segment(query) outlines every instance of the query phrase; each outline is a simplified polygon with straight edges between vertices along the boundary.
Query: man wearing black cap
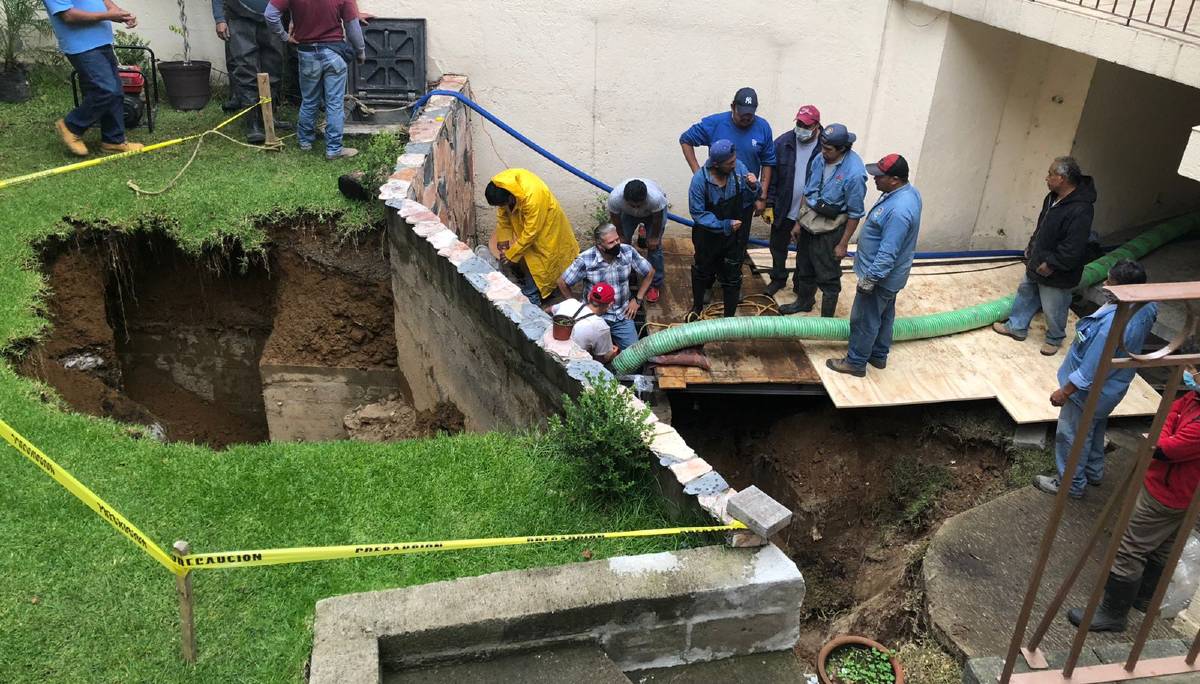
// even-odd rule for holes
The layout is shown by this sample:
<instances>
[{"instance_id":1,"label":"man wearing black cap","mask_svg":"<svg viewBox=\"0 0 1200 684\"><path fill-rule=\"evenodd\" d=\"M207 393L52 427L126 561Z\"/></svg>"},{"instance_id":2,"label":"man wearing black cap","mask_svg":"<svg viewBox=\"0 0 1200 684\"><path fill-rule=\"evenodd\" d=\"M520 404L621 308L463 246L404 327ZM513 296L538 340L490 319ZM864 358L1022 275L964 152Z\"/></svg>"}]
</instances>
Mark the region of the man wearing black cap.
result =
<instances>
[{"instance_id":1,"label":"man wearing black cap","mask_svg":"<svg viewBox=\"0 0 1200 684\"><path fill-rule=\"evenodd\" d=\"M857 245L854 267L858 282L850 320L850 336L848 352L845 358L827 360L826 365L830 370L864 378L867 364L879 369L885 368L892 341L896 295L906 285L913 260L919 231L922 202L920 194L908 181L909 167L906 160L898 154L889 154L875 163L866 166L866 171L874 177L876 188L883 194L867 214Z\"/></svg>"},{"instance_id":2,"label":"man wearing black cap","mask_svg":"<svg viewBox=\"0 0 1200 684\"><path fill-rule=\"evenodd\" d=\"M706 116L683 133L679 139L684 156L693 174L701 168L696 156L695 147L710 146L717 140L727 140L733 143L739 161L746 167L747 171L760 179L758 194L752 208L743 219L748 227L752 216L761 214L766 206L773 168L776 164L776 152L771 128L765 119L757 116L758 98L754 88L744 87L737 91L728 112L722 112Z\"/></svg>"}]
</instances>

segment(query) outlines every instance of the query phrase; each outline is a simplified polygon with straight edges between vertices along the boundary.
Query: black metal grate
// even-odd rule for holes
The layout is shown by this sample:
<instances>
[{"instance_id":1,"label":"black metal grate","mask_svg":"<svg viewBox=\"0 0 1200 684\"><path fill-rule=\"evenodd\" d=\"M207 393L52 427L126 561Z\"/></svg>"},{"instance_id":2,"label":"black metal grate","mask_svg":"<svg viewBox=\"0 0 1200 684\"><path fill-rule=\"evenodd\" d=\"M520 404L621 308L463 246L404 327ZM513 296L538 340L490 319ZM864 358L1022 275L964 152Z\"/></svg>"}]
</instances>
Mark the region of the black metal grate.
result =
<instances>
[{"instance_id":1,"label":"black metal grate","mask_svg":"<svg viewBox=\"0 0 1200 684\"><path fill-rule=\"evenodd\" d=\"M1198 0L1034 0L1046 4L1060 5L1065 4L1079 7L1106 15L1112 20L1128 26L1146 26L1200 37L1200 16L1194 16Z\"/></svg>"},{"instance_id":2,"label":"black metal grate","mask_svg":"<svg viewBox=\"0 0 1200 684\"><path fill-rule=\"evenodd\" d=\"M426 78L426 25L424 19L392 19L374 18L363 30L366 47L366 59L364 64L356 65L353 75L353 90L360 94L381 96L414 97L424 93Z\"/></svg>"}]
</instances>

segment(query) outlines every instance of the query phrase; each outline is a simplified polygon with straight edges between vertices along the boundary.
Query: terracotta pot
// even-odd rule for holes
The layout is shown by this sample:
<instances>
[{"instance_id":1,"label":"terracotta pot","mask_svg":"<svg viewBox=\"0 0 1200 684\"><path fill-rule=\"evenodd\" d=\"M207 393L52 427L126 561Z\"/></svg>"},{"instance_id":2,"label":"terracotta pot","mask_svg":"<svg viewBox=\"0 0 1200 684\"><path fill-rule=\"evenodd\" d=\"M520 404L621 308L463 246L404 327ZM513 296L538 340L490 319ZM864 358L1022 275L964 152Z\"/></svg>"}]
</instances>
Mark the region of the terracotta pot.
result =
<instances>
[{"instance_id":1,"label":"terracotta pot","mask_svg":"<svg viewBox=\"0 0 1200 684\"><path fill-rule=\"evenodd\" d=\"M873 648L886 653L889 649L875 641L864 637L851 635L839 635L824 645L819 654L817 660L818 674L821 684L835 684L826 670L826 662L831 653L842 646L855 645ZM895 678L895 684L905 684L903 669L897 657L892 654L890 661Z\"/></svg>"},{"instance_id":2,"label":"terracotta pot","mask_svg":"<svg viewBox=\"0 0 1200 684\"><path fill-rule=\"evenodd\" d=\"M575 321L572 317L563 315L557 315L552 318L552 335L554 340L565 341L570 339Z\"/></svg>"}]
</instances>

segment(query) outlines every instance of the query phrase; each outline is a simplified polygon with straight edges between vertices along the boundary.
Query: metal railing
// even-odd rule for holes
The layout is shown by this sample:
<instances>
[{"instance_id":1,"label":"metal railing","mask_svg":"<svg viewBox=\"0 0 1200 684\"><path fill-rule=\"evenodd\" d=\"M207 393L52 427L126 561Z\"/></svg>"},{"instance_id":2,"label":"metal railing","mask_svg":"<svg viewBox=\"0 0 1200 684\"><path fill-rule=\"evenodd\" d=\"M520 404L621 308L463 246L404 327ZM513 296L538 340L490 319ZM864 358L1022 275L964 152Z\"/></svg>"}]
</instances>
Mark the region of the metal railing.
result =
<instances>
[{"instance_id":1,"label":"metal railing","mask_svg":"<svg viewBox=\"0 0 1200 684\"><path fill-rule=\"evenodd\" d=\"M1151 428L1137 450L1134 466L1094 524L1088 542L1049 605L1025 648L1021 647L1067 501L1069 489L1065 482L1059 487L1006 656L1000 680L1000 684L1101 683L1200 671L1200 632L1186 655L1140 661L1141 654L1160 610L1160 606L1187 539L1187 533L1178 534L1125 664L1076 667L1124 533L1128 526L1156 444L1180 385L1185 365L1200 364L1200 354L1178 354L1187 339L1200 333L1200 282L1114 286L1106 288L1116 299L1116 310L1094 378L1103 378L1116 369L1159 367L1172 369ZM1062 605L1110 523L1113 528L1098 576L1061 672L1049 670L1044 653L1038 648L1055 619L1060 619ZM1180 333L1166 347L1146 355L1124 350L1126 357L1114 358L1122 350L1125 328L1137 311L1150 302L1183 302L1188 314ZM1077 431L1063 472L1075 473L1087 438L1087 430ZM1179 529L1191 530L1200 516L1200 489L1196 490ZM1091 425L1101 392L1089 391L1079 425ZM1018 656L1023 656L1033 672L1013 675Z\"/></svg>"},{"instance_id":2,"label":"metal railing","mask_svg":"<svg viewBox=\"0 0 1200 684\"><path fill-rule=\"evenodd\" d=\"M1196 16L1196 25L1192 24L1193 17L1196 6L1200 0L1032 0L1050 5L1066 5L1078 7L1097 13L1103 14L1107 18L1128 26L1142 25L1193 36L1200 36L1200 16Z\"/></svg>"}]
</instances>

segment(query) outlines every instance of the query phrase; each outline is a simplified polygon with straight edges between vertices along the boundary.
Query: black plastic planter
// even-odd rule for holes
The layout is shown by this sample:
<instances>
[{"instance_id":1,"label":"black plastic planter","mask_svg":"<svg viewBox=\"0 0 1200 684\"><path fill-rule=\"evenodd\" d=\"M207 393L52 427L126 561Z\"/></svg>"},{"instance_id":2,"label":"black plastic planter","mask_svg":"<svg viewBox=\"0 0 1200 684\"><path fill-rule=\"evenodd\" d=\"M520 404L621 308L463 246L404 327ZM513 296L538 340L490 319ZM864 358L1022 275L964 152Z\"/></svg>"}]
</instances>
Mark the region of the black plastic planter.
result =
<instances>
[{"instance_id":1,"label":"black plastic planter","mask_svg":"<svg viewBox=\"0 0 1200 684\"><path fill-rule=\"evenodd\" d=\"M29 100L31 96L31 89L28 77L28 69L23 65L18 64L14 69L8 70L0 67L0 102L17 103Z\"/></svg>"},{"instance_id":2,"label":"black plastic planter","mask_svg":"<svg viewBox=\"0 0 1200 684\"><path fill-rule=\"evenodd\" d=\"M202 110L211 98L212 91L210 81L211 65L209 61L193 60L191 61L163 61L158 64L158 70L162 77L168 102L172 108L182 111Z\"/></svg>"}]
</instances>

